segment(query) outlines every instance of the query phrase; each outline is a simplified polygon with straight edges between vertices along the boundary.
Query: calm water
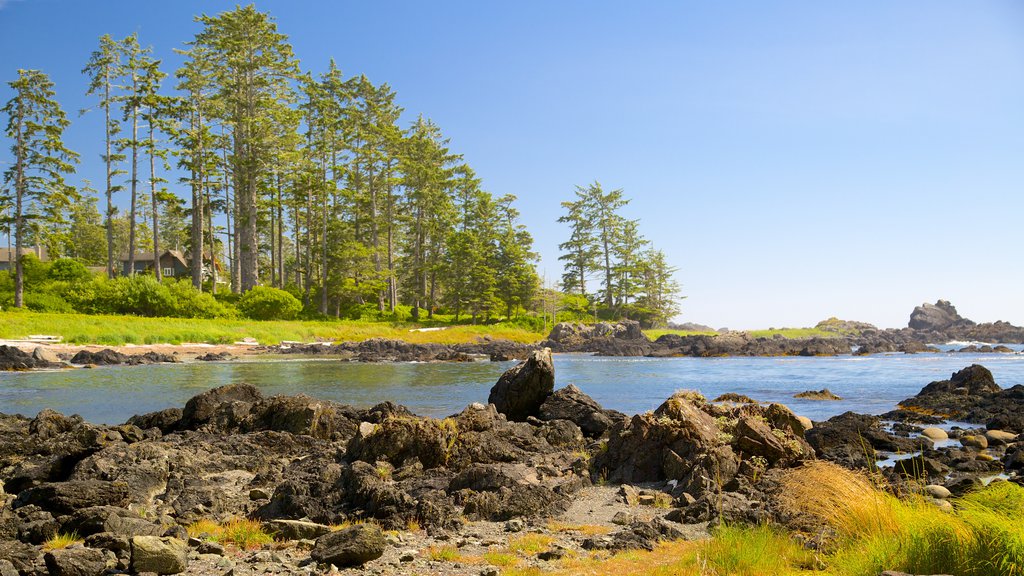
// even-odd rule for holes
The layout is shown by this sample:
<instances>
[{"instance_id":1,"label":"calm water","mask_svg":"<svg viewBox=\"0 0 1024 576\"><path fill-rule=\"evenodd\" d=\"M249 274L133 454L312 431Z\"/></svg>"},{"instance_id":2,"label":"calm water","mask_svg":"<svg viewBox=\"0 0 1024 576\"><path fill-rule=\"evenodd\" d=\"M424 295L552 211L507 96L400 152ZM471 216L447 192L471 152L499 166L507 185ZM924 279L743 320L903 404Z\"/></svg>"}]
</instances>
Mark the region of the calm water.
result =
<instances>
[{"instance_id":1,"label":"calm water","mask_svg":"<svg viewBox=\"0 0 1024 576\"><path fill-rule=\"evenodd\" d=\"M25 373L0 373L0 412L33 415L43 408L78 414L95 423L121 423L132 415L184 404L189 397L209 388L230 383L250 382L268 394L304 394L364 407L389 399L424 415L443 416L455 413L473 401L485 402L490 388L502 372L514 363L357 364L330 360L263 360L243 362L120 367ZM915 394L928 382L948 378L951 373L975 362L990 368L1001 387L1024 383L1024 355L984 354L895 354L863 357L664 359L630 358L601 358L577 355L556 355L556 387L575 384L606 407L633 414L655 408L676 389L696 389L711 399L724 392L737 392L759 400L785 403L798 413L818 421L848 410L877 414L893 408L897 402ZM792 399L794 393L827 387L845 399L836 403Z\"/></svg>"}]
</instances>

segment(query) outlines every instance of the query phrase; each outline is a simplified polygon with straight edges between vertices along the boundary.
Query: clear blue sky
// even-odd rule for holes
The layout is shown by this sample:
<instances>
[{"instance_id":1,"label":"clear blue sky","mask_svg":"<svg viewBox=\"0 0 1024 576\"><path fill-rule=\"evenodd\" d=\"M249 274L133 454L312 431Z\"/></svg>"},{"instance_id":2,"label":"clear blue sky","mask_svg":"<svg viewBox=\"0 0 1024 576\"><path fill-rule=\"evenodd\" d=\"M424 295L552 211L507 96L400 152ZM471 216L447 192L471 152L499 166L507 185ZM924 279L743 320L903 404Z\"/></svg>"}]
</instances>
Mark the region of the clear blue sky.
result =
<instances>
[{"instance_id":1,"label":"clear blue sky","mask_svg":"<svg viewBox=\"0 0 1024 576\"><path fill-rule=\"evenodd\" d=\"M551 281L560 275L557 245L567 233L556 222L559 201L571 198L574 186L596 180L633 198L627 215L642 219L642 231L667 253L688 296L681 319L734 328L810 325L831 315L903 327L913 306L945 297L978 322L1002 319L1024 325L1024 255L1024 3L1016 1L706 2L577 2L368 2L258 1L256 6L273 14L305 67L319 73L333 56L347 75L365 73L373 82L389 82L410 119L421 113L437 122L495 195L515 193ZM229 2L0 0L0 80L12 80L18 68L40 68L52 76L66 111L88 107L81 68L103 32L119 37L136 31L171 68L180 61L172 52L197 31L192 15L232 8ZM99 116L87 115L69 128L69 144L84 156L79 175L101 182Z\"/></svg>"}]
</instances>

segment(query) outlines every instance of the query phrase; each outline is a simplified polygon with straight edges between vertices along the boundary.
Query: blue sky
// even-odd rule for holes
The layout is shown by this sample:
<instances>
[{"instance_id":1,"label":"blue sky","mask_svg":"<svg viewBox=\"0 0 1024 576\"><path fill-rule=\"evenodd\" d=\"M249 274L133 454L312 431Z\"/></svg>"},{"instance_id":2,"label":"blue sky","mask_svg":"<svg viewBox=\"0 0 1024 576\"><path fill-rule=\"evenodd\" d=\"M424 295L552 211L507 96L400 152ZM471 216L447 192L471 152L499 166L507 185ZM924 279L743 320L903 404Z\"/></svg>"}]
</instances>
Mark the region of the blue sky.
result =
<instances>
[{"instance_id":1,"label":"blue sky","mask_svg":"<svg viewBox=\"0 0 1024 576\"><path fill-rule=\"evenodd\" d=\"M581 0L556 2L255 2L289 35L303 67L319 73L333 56L347 75L363 73L394 88L409 120L422 113L437 122L494 194L517 194L524 221L534 234L549 281L560 276L557 245L567 233L555 220L575 186L596 180L633 198L626 211L675 266L686 297L680 319L736 328L811 325L831 315L903 327L913 307L922 302L949 298L965 316L980 321L1002 319L1024 325L1022 234L1024 211L1024 4L1015 1L709 2L606 2ZM79 175L100 183L102 126L96 114L78 118L74 111L89 106L80 70L103 32L119 37L136 31L172 69L180 61L172 52L198 30L191 16L233 8L230 2L0 0L0 80L12 80L18 68L40 68L52 76L65 109L75 118L67 142L84 157Z\"/></svg>"}]
</instances>

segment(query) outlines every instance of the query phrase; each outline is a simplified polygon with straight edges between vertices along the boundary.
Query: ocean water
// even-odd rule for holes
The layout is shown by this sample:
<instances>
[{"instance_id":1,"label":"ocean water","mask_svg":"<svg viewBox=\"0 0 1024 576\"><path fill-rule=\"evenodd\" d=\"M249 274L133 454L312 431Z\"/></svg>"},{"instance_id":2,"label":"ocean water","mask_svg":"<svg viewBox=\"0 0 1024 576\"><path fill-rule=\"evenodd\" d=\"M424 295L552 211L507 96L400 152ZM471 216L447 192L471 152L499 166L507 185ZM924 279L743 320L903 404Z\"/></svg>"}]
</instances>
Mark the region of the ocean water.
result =
<instances>
[{"instance_id":1,"label":"ocean water","mask_svg":"<svg viewBox=\"0 0 1024 576\"><path fill-rule=\"evenodd\" d=\"M0 412L33 415L45 408L82 416L93 423L121 423L132 415L182 405L193 395L215 386L245 382L255 385L266 394L303 394L363 407L387 400L406 405L417 414L436 416L455 414L471 402L486 402L490 387L513 362L363 364L320 359L258 359L247 361L85 369L0 374ZM865 356L754 358L609 358L567 354L555 356L556 387L574 384L606 407L632 414L654 409L677 389L697 390L710 399L726 392L741 393L760 401L781 402L813 420L823 420L848 410L875 414L888 411L932 381L949 378L952 373L975 362L988 367L1003 388L1024 383L1024 354L940 354L885 354ZM811 401L792 398L798 392L827 388L844 398L840 401Z\"/></svg>"}]
</instances>

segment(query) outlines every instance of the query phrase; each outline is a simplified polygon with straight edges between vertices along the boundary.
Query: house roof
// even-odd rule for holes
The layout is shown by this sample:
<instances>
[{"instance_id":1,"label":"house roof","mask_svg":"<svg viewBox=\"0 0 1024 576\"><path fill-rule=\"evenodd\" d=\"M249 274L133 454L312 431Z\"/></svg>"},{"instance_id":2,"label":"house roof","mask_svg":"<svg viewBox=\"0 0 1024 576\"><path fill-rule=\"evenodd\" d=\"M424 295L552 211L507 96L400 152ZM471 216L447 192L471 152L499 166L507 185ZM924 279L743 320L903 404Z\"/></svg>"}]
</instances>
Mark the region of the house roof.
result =
<instances>
[{"instance_id":1,"label":"house roof","mask_svg":"<svg viewBox=\"0 0 1024 576\"><path fill-rule=\"evenodd\" d=\"M37 253L37 247L31 246L22 246L20 253L21 255L32 254L38 256L40 260L47 261L48 259L48 252L45 246L41 247ZM0 247L0 261L6 262L13 259L14 247Z\"/></svg>"},{"instance_id":2,"label":"house roof","mask_svg":"<svg viewBox=\"0 0 1024 576\"><path fill-rule=\"evenodd\" d=\"M174 250L164 250L159 257L162 261L164 257L168 255L180 262L183 266L187 267L188 263L184 256L180 251ZM153 252L147 252L145 253L136 253L134 258L135 262L154 262ZM129 254L124 254L120 256L119 261L123 263L127 263L129 259Z\"/></svg>"}]
</instances>

